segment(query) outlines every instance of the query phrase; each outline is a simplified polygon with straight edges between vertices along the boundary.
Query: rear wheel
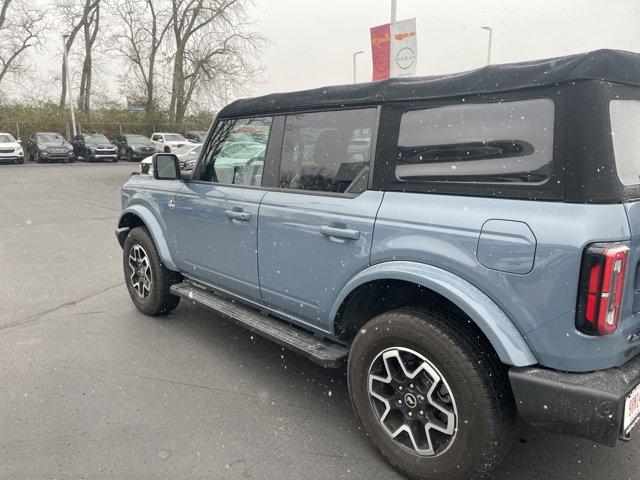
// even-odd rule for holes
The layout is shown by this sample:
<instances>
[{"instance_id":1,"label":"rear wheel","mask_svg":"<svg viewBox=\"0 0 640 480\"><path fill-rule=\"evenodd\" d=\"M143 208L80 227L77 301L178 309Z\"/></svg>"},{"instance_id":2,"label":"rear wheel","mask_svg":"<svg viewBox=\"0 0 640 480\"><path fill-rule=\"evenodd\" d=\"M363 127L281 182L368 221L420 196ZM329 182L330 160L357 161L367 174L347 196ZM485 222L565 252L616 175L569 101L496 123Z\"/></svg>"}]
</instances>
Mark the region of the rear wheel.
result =
<instances>
[{"instance_id":1,"label":"rear wheel","mask_svg":"<svg viewBox=\"0 0 640 480\"><path fill-rule=\"evenodd\" d=\"M510 446L513 421L515 416L514 403L504 368L486 340L472 329L466 320L444 311L430 308L406 308L385 313L373 319L362 328L354 340L349 357L348 374L349 391L354 409L368 435L386 460L395 468L411 478L426 480L467 480L485 478L498 465Z\"/></svg>"},{"instance_id":2,"label":"rear wheel","mask_svg":"<svg viewBox=\"0 0 640 480\"><path fill-rule=\"evenodd\" d=\"M125 241L123 249L123 264L125 280L132 301L141 312L153 316L168 313L178 305L180 298L171 294L170 286L181 281L181 277L179 273L167 269L160 258L153 240L146 228L142 227L137 227L131 230Z\"/></svg>"}]
</instances>

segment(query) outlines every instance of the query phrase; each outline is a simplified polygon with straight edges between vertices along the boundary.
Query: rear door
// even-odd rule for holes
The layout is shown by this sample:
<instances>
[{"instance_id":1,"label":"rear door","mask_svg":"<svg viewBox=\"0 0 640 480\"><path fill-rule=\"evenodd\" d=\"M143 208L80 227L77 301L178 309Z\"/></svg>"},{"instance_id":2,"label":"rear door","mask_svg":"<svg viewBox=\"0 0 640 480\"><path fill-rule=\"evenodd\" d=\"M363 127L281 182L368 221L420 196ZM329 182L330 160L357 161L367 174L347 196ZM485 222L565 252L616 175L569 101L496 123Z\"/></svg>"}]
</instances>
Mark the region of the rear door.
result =
<instances>
[{"instance_id":1,"label":"rear door","mask_svg":"<svg viewBox=\"0 0 640 480\"><path fill-rule=\"evenodd\" d=\"M371 108L292 114L285 117L281 156L275 187L262 198L258 228L258 250L261 294L265 304L285 312L299 321L322 330L330 331L329 312L340 290L353 275L368 266L375 217L383 196L382 192L368 190L369 170L373 148L377 108Z\"/></svg>"},{"instance_id":2,"label":"rear door","mask_svg":"<svg viewBox=\"0 0 640 480\"><path fill-rule=\"evenodd\" d=\"M257 226L260 201L266 192L261 188L262 173L272 121L271 117L219 120L203 152L193 180L186 183L175 202L178 232L178 264L182 272L195 279L245 298L256 301L260 300L258 281L257 248ZM233 149L238 153L232 158L223 153L238 143L250 144L252 148Z\"/></svg>"}]
</instances>

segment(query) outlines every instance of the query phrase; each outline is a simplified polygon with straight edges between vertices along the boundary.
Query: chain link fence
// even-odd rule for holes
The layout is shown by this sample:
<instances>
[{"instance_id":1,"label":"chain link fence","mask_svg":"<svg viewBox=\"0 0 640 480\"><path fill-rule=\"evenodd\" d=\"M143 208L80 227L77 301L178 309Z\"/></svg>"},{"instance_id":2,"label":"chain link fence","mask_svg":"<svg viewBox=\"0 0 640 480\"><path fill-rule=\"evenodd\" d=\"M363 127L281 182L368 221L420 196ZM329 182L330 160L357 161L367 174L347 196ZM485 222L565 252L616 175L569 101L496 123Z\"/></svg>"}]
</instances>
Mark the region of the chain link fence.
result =
<instances>
[{"instance_id":1,"label":"chain link fence","mask_svg":"<svg viewBox=\"0 0 640 480\"><path fill-rule=\"evenodd\" d=\"M149 137L155 132L167 132L183 134L188 131L207 131L210 126L200 123L150 123L88 122L78 122L76 125L77 133L101 133L111 140L118 134L140 134ZM72 127L71 122L50 121L46 120L30 121L21 120L16 121L2 120L0 124L0 132L9 133L16 138L20 138L24 146L30 136L37 132L56 132L70 140L72 136Z\"/></svg>"}]
</instances>

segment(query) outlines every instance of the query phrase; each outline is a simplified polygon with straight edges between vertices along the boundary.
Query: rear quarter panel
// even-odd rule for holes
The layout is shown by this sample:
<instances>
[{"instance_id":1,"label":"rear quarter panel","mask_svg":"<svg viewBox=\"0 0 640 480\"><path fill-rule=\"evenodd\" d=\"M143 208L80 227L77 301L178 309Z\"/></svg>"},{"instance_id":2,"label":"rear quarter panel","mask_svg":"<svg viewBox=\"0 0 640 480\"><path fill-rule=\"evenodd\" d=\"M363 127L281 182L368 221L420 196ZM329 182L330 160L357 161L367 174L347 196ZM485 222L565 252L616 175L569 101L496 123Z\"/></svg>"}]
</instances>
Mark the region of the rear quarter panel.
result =
<instances>
[{"instance_id":1,"label":"rear quarter panel","mask_svg":"<svg viewBox=\"0 0 640 480\"><path fill-rule=\"evenodd\" d=\"M588 337L575 330L575 310L581 257L584 246L592 242L630 240L629 226L623 205L594 205L397 192L386 192L377 218L371 254L371 264L402 260L415 261L446 269L473 284L500 306L526 340L540 363L553 368L581 371L605 368L623 362L628 343L620 334L607 339ZM529 227L535 239L535 251L532 269L515 269L523 273L515 273L489 268L478 261L478 241L484 224L491 220L522 222ZM508 245L510 232L506 230L503 237ZM513 264L513 262L494 262L490 265ZM540 335L549 329L553 330L553 335Z\"/></svg>"}]
</instances>

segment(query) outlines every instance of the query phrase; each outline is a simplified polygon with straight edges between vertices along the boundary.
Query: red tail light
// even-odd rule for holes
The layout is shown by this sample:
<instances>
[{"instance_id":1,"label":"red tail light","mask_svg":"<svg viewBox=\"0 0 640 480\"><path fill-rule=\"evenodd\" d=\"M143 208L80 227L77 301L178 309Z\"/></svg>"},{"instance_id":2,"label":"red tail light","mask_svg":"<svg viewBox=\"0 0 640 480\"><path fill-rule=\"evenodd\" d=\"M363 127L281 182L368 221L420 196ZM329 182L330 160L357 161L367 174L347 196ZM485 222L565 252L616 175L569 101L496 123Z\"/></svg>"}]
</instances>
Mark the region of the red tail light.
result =
<instances>
[{"instance_id":1,"label":"red tail light","mask_svg":"<svg viewBox=\"0 0 640 480\"><path fill-rule=\"evenodd\" d=\"M613 333L618 329L624 284L629 248L619 243L598 243L587 246L583 255L579 287L576 322L576 327L584 333L595 335L605 335Z\"/></svg>"}]
</instances>

